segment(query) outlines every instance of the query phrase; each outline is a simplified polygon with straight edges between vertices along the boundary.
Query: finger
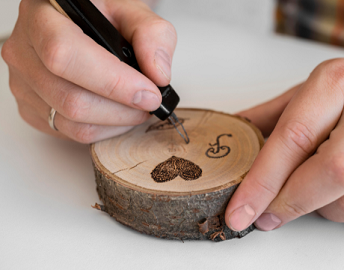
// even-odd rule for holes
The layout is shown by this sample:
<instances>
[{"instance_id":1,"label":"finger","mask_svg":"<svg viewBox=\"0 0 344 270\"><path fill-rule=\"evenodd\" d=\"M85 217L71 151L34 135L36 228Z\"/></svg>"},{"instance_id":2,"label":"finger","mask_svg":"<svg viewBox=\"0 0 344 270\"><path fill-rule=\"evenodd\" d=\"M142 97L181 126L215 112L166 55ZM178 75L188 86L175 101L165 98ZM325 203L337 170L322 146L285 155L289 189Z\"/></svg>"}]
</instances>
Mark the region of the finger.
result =
<instances>
[{"instance_id":1,"label":"finger","mask_svg":"<svg viewBox=\"0 0 344 270\"><path fill-rule=\"evenodd\" d=\"M28 88L33 89L48 105L56 110L65 117L75 122L86 123L101 125L112 125L121 126L126 125L131 126L140 124L147 120L151 116L146 112L135 109L106 98L99 96L76 85L58 77L45 68L31 47L19 49L23 50L21 60L16 66L19 72L13 68L13 74L21 73L13 81L13 88L19 89L17 95L26 95L27 102L30 102L31 106L40 109L39 104L33 104L37 99L36 94L31 91L23 90ZM25 78L29 85L21 85L21 77ZM39 114L45 117L47 112L43 111Z\"/></svg>"},{"instance_id":2,"label":"finger","mask_svg":"<svg viewBox=\"0 0 344 270\"><path fill-rule=\"evenodd\" d=\"M12 91L16 98L18 105L18 109L21 116L29 125L45 133L64 139L71 139L83 143L91 143L118 135L126 132L132 128L132 126L124 126L126 127L114 126L110 127L101 125L89 125L72 121L62 116L57 113L55 117L55 125L59 131L52 130L48 123L48 117L51 107L32 90L29 85L24 82L16 73L15 71L10 71L10 86Z\"/></svg>"},{"instance_id":3,"label":"finger","mask_svg":"<svg viewBox=\"0 0 344 270\"><path fill-rule=\"evenodd\" d=\"M335 222L339 222L344 223L344 196L342 196L342 197L335 201L317 210L318 213L322 216L327 219Z\"/></svg>"},{"instance_id":4,"label":"finger","mask_svg":"<svg viewBox=\"0 0 344 270\"><path fill-rule=\"evenodd\" d=\"M107 1L93 1L97 7L107 18L121 33L127 41L133 45L136 57L142 72L156 84L159 86L165 86L171 81L171 67L173 55L177 44L177 34L173 25L169 22L163 19L156 14L149 8L155 0L151 1L142 1L138 0L130 1L120 0L115 2Z\"/></svg>"},{"instance_id":5,"label":"finger","mask_svg":"<svg viewBox=\"0 0 344 270\"><path fill-rule=\"evenodd\" d=\"M17 104L19 113L23 120L31 126L43 132L59 138L67 139L68 137L50 128L48 124L48 117L50 110L49 105L40 98L24 80L20 77L15 69L11 66L9 66L9 85L12 93L16 99Z\"/></svg>"},{"instance_id":6,"label":"finger","mask_svg":"<svg viewBox=\"0 0 344 270\"><path fill-rule=\"evenodd\" d=\"M171 68L173 55L177 44L177 35L175 29L172 24L158 16L158 15L151 11L149 7L141 1L124 1L122 0L112 5L108 5L110 15L113 19L114 24L121 33L133 46L135 54L142 72L156 84L159 86L166 86L171 81Z\"/></svg>"},{"instance_id":7,"label":"finger","mask_svg":"<svg viewBox=\"0 0 344 270\"><path fill-rule=\"evenodd\" d=\"M242 111L237 114L248 119L255 125L260 129L264 137L269 136L273 130L277 122L281 115L293 96L295 94L302 84L299 84L281 95L269 101L254 107L247 110Z\"/></svg>"},{"instance_id":8,"label":"finger","mask_svg":"<svg viewBox=\"0 0 344 270\"><path fill-rule=\"evenodd\" d=\"M48 123L48 115L46 119L44 119L39 115L36 112L36 108L34 108L23 102L19 101L20 102L17 102L18 106L18 110L20 115L24 121L34 128L40 131L58 138L70 140L67 136L60 132L51 129Z\"/></svg>"},{"instance_id":9,"label":"finger","mask_svg":"<svg viewBox=\"0 0 344 270\"><path fill-rule=\"evenodd\" d=\"M316 68L287 106L267 142L257 157L249 172L233 196L226 210L226 221L227 225L238 231L245 229L257 219L277 195L284 184L293 171L313 153L320 143L324 141L337 122L341 114L343 106L343 94L341 90L341 84L344 84L340 79L342 75L338 72L344 64L342 59L325 62Z\"/></svg>"},{"instance_id":10,"label":"finger","mask_svg":"<svg viewBox=\"0 0 344 270\"><path fill-rule=\"evenodd\" d=\"M344 195L344 140L342 136L344 129L344 119L341 119L337 127L331 134L330 138L320 146L316 154L311 157L300 166L295 171L290 177L278 195L255 223L256 227L265 231L271 230L280 227L294 219L323 207L322 212L326 215L330 216L337 221L344 221L344 209L340 207L341 199ZM338 216L334 217L337 213Z\"/></svg>"},{"instance_id":11,"label":"finger","mask_svg":"<svg viewBox=\"0 0 344 270\"><path fill-rule=\"evenodd\" d=\"M76 141L84 144L88 144L113 137L127 132L133 128L132 126L107 126L91 124L79 123L70 120L64 117L57 113L56 113L54 123L56 128L61 132L66 135L70 138Z\"/></svg>"},{"instance_id":12,"label":"finger","mask_svg":"<svg viewBox=\"0 0 344 270\"><path fill-rule=\"evenodd\" d=\"M28 124L37 129L43 132L59 138L70 140L70 139L84 144L88 144L92 143L109 138L122 134L133 128L129 126L106 126L87 124L79 123L71 121L58 114L55 115L55 119L54 123L58 131L51 129L48 123L48 116L44 119L37 114L35 109L27 104L22 103L18 101L18 109L21 116Z\"/></svg>"},{"instance_id":13,"label":"finger","mask_svg":"<svg viewBox=\"0 0 344 270\"><path fill-rule=\"evenodd\" d=\"M33 14L33 25L29 29L29 34L30 40L37 54L47 68L55 75L82 87L89 90L94 93L134 108L148 111L152 111L158 108L161 102L161 96L159 91L152 81L134 69L122 62L116 57L97 44L87 36L71 21L60 14L51 6L48 3L40 1L33 1L32 8L36 8Z\"/></svg>"},{"instance_id":14,"label":"finger","mask_svg":"<svg viewBox=\"0 0 344 270\"><path fill-rule=\"evenodd\" d=\"M44 120L46 120L48 115L51 108L44 100L37 95L34 91L22 78L14 68L9 67L10 72L9 73L9 85L12 93L16 99L19 107L30 107L33 113Z\"/></svg>"}]
</instances>

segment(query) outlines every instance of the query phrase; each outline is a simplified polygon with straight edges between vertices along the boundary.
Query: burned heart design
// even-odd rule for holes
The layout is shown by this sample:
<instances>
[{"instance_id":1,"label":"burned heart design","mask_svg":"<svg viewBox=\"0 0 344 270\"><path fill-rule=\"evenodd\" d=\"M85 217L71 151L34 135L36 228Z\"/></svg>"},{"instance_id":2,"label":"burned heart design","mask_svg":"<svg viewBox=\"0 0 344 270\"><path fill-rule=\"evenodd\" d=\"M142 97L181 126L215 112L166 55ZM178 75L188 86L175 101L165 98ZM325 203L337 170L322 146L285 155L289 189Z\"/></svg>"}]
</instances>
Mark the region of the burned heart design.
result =
<instances>
[{"instance_id":1,"label":"burned heart design","mask_svg":"<svg viewBox=\"0 0 344 270\"><path fill-rule=\"evenodd\" d=\"M202 174L202 169L198 166L192 162L185 159L172 156L172 157L161 163L157 165L151 173L151 177L153 178L155 182L160 183L170 181L177 177L178 175L185 180L189 181L198 179Z\"/></svg>"}]
</instances>

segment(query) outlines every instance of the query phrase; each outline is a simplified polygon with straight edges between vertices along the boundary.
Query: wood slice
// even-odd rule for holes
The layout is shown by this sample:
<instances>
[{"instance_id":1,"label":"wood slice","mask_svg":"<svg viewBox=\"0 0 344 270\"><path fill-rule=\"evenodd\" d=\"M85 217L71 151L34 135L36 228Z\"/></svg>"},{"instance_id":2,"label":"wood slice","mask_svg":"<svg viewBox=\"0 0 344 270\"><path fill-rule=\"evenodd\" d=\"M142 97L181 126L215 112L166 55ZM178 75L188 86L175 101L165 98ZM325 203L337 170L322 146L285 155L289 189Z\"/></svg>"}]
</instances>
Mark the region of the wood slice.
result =
<instances>
[{"instance_id":1,"label":"wood slice","mask_svg":"<svg viewBox=\"0 0 344 270\"><path fill-rule=\"evenodd\" d=\"M168 121L160 121L155 117L143 124L120 136L99 142L91 145L91 153L96 175L97 190L100 198L104 205L95 205L100 210L105 211L121 223L143 233L169 239L209 239L217 241L243 236L254 229L253 225L241 232L232 232L224 223L224 212L230 198L237 187L249 170L258 153L263 146L264 140L259 130L248 121L239 117L215 111L195 109L177 109L176 113L186 130L190 138L190 143L186 144Z\"/></svg>"}]
</instances>

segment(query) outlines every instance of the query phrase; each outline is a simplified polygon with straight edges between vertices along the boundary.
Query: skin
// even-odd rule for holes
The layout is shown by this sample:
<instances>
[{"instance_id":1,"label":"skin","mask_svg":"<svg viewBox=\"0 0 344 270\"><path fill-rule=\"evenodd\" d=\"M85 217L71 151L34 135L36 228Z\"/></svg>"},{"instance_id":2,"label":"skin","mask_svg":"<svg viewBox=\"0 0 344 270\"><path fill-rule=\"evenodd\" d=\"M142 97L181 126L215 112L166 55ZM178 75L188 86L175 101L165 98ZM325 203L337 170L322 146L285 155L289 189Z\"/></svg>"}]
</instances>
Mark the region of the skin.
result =
<instances>
[{"instance_id":1,"label":"skin","mask_svg":"<svg viewBox=\"0 0 344 270\"><path fill-rule=\"evenodd\" d=\"M2 57L9 66L10 76L10 88L17 101L19 112L23 119L36 129L60 138L71 139L81 143L90 143L118 135L147 120L150 116L148 112L156 110L161 105L161 95L156 85L164 86L170 83L172 59L177 40L175 29L171 24L158 16L144 3L138 0L98 0L92 1L96 6L134 47L139 65L145 76L120 61L84 34L78 26L55 10L47 0L23 0L20 5L18 21L11 36L2 48ZM46 121L52 106L57 112L55 119L55 125L59 132L52 130Z\"/></svg>"},{"instance_id":2,"label":"skin","mask_svg":"<svg viewBox=\"0 0 344 270\"><path fill-rule=\"evenodd\" d=\"M273 100L238 114L248 118L261 129L264 135L270 137L257 157L251 169L233 196L226 210L225 216L227 225L238 232L254 222L259 229L267 231L277 228L305 214L316 211L325 218L337 222L344 222L344 141L343 137L344 123L343 111L344 99L343 87L344 83L344 59L334 59L323 62L314 70L306 81Z\"/></svg>"},{"instance_id":3,"label":"skin","mask_svg":"<svg viewBox=\"0 0 344 270\"><path fill-rule=\"evenodd\" d=\"M90 143L118 135L145 121L150 117L147 112L157 109L161 102L161 95L156 85L165 86L170 82L172 59L177 40L176 32L172 25L152 12L147 5L138 0L96 0L92 1L133 46L140 66L145 76L125 65L90 39L72 22L60 14L45 0L22 0L19 17L12 35L2 48L2 57L9 66L11 90L17 101L19 112L24 120L37 129L54 136L83 143ZM233 196L226 210L226 224L236 231L243 230L253 223L261 230L267 231L277 228L305 214L316 211L325 218L337 222L344 222L344 120L343 115L344 93L344 59L334 59L323 62L314 70L306 81L273 100L237 114L249 118L269 138L256 159L250 171ZM47 121L51 107L57 110L55 125L60 132L52 130Z\"/></svg>"}]
</instances>

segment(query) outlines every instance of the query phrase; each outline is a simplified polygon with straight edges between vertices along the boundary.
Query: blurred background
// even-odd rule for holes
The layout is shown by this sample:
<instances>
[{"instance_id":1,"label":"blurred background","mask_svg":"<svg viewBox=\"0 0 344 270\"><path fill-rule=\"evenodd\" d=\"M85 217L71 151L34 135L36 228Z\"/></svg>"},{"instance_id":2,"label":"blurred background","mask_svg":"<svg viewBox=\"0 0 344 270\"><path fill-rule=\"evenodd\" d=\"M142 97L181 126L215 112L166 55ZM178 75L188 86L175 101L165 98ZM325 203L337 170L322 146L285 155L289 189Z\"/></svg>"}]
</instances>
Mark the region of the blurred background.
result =
<instances>
[{"instance_id":1,"label":"blurred background","mask_svg":"<svg viewBox=\"0 0 344 270\"><path fill-rule=\"evenodd\" d=\"M273 29L274 8L275 0L190 0L144 0L155 5L155 11L164 18L164 14L169 14L169 13L185 15L186 14L191 17L196 17L200 18L205 17L209 20L213 20L220 21L225 24L230 24L246 30L260 34L266 34L271 33ZM18 7L21 0L0 0L0 41L6 39L10 34L15 24L18 14Z\"/></svg>"},{"instance_id":2,"label":"blurred background","mask_svg":"<svg viewBox=\"0 0 344 270\"><path fill-rule=\"evenodd\" d=\"M0 0L0 40L2 40L6 38L11 32L15 24L18 14L18 5L19 7L20 0Z\"/></svg>"}]
</instances>

